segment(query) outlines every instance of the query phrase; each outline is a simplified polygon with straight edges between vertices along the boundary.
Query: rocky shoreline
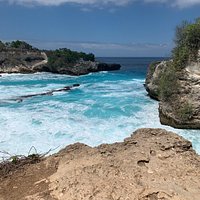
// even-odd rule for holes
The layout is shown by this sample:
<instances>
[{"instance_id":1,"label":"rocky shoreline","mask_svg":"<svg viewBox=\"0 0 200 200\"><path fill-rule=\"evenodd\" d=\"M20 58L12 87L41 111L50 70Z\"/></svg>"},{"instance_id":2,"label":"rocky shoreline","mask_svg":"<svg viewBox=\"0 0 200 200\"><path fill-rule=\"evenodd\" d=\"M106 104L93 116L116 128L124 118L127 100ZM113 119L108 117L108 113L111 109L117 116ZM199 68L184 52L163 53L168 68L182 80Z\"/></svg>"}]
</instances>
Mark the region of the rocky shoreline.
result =
<instances>
[{"instance_id":1,"label":"rocky shoreline","mask_svg":"<svg viewBox=\"0 0 200 200\"><path fill-rule=\"evenodd\" d=\"M112 144L103 144L94 148L79 143L68 146L57 154L47 157L38 163L25 165L13 172L11 171L5 178L2 174L2 168L0 171L0 200L64 200L68 199L81 200L81 199L88 200L107 200L123 200L127 199L142 200L200 200L200 156L195 153L190 142L175 134L161 129L140 129L124 140L124 142Z\"/></svg>"},{"instance_id":2,"label":"rocky shoreline","mask_svg":"<svg viewBox=\"0 0 200 200\"><path fill-rule=\"evenodd\" d=\"M0 73L24 73L49 72L54 73L71 75L75 76L84 75L93 72L108 71L119 70L122 66L119 64L111 64L96 62L93 57L89 60L90 58L83 60L84 56L89 56L83 53L73 52L67 49L63 49L52 51L43 51L29 47L28 49L24 47L22 48L3 47L0 51ZM18 42L23 44L25 42L17 41Z\"/></svg>"}]
</instances>

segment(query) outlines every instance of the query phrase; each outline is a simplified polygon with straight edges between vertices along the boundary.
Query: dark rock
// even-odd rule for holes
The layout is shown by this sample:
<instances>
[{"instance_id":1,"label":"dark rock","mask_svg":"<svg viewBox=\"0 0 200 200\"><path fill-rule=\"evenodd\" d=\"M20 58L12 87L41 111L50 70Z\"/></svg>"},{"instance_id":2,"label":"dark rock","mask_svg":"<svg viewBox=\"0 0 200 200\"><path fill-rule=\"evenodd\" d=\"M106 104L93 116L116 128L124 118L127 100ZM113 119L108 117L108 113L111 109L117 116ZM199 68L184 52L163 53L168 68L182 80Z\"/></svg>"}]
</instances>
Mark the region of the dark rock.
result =
<instances>
[{"instance_id":1,"label":"dark rock","mask_svg":"<svg viewBox=\"0 0 200 200\"><path fill-rule=\"evenodd\" d=\"M98 63L97 68L98 71L109 71L118 70L122 67L121 66L120 64L110 64L102 63Z\"/></svg>"},{"instance_id":2,"label":"dark rock","mask_svg":"<svg viewBox=\"0 0 200 200\"><path fill-rule=\"evenodd\" d=\"M57 92L68 91L72 89L73 88L78 87L81 85L79 84L74 84L71 86L66 86L62 88L58 89L56 89L46 92L34 94L26 95L15 98L9 99L7 100L12 100L16 101L21 102L25 99L34 97L39 96L45 96L52 95Z\"/></svg>"}]
</instances>

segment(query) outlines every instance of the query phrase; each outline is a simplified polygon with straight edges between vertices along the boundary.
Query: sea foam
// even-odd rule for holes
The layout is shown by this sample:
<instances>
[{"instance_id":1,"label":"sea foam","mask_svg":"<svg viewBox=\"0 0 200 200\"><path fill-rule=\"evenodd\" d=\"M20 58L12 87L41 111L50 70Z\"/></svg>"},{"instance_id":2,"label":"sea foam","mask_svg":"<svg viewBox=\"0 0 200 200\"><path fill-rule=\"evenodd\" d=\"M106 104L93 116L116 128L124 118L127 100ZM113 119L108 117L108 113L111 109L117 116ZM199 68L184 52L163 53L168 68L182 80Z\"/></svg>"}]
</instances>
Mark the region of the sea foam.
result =
<instances>
[{"instance_id":1,"label":"sea foam","mask_svg":"<svg viewBox=\"0 0 200 200\"><path fill-rule=\"evenodd\" d=\"M126 137L130 136L132 132L139 128L164 128L178 133L191 141L199 154L200 152L200 138L199 131L185 130L177 130L160 124L158 114L158 102L152 100L148 97L143 85L145 79L138 79L118 73L103 73L91 74L87 76L75 77L41 73L43 74L21 75L4 76L0 81L0 100L8 99L14 96L44 92L53 89L59 88L76 83L81 83L80 87L68 92L55 93L53 96L44 96L29 98L20 103L12 102L0 102L0 151L6 151L12 154L27 154L33 145L39 153L47 152L49 149L53 149L52 153L55 152L69 144L77 142L81 142L92 146L96 146L102 143L111 143L121 141Z\"/></svg>"}]
</instances>

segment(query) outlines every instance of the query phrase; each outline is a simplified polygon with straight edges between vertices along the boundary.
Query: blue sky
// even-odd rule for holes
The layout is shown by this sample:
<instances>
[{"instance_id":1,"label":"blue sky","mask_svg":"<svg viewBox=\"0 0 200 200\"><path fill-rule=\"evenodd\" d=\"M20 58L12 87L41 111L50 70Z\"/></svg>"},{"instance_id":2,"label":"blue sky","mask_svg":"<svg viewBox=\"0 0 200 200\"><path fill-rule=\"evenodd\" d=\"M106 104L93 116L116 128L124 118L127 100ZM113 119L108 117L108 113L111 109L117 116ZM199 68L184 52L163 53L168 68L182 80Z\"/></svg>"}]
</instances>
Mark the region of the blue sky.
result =
<instances>
[{"instance_id":1,"label":"blue sky","mask_svg":"<svg viewBox=\"0 0 200 200\"><path fill-rule=\"evenodd\" d=\"M121 0L31 0L0 0L0 40L7 41L19 39L24 40L39 48L52 49L60 47L67 47L76 50L95 53L98 56L168 56L173 46L173 38L176 25L181 23L182 19L191 21L200 16L200 0Z\"/></svg>"}]
</instances>

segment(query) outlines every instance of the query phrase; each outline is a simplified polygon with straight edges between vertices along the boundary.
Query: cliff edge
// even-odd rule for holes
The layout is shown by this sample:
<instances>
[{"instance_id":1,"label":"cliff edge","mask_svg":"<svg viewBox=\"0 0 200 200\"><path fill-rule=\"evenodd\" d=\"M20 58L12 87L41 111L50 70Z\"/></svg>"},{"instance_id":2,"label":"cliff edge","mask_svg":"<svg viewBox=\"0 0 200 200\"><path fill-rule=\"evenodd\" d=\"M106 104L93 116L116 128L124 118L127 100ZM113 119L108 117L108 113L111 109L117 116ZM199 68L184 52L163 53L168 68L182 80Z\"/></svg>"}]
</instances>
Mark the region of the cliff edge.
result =
<instances>
[{"instance_id":1,"label":"cliff edge","mask_svg":"<svg viewBox=\"0 0 200 200\"><path fill-rule=\"evenodd\" d=\"M183 69L179 71L175 71L171 66L172 61L164 61L162 62L153 64L153 67L150 68L146 79L145 87L150 97L154 99L159 100L159 114L161 123L165 125L169 125L176 128L193 129L199 129L200 127L200 73L200 62L192 62ZM200 53L199 56L200 59Z\"/></svg>"},{"instance_id":2,"label":"cliff edge","mask_svg":"<svg viewBox=\"0 0 200 200\"><path fill-rule=\"evenodd\" d=\"M173 53L172 59L168 61L163 61L158 63L154 63L150 65L146 78L145 87L150 97L160 101L159 104L159 112L160 120L162 124L171 126L176 128L193 129L200 129L200 38L200 21L199 19L194 23L190 24L184 24L177 28L178 30L176 38L177 44L172 53Z\"/></svg>"},{"instance_id":3,"label":"cliff edge","mask_svg":"<svg viewBox=\"0 0 200 200\"><path fill-rule=\"evenodd\" d=\"M134 200L200 200L200 158L194 151L190 142L175 134L161 129L139 129L123 142L112 144L104 144L94 148L78 143L67 147L56 154L48 157L37 163L22 166L14 171L10 171L5 177L5 169L0 169L0 200L64 200L68 199L81 200L81 199L88 200L125 200L129 199Z\"/></svg>"}]
</instances>

